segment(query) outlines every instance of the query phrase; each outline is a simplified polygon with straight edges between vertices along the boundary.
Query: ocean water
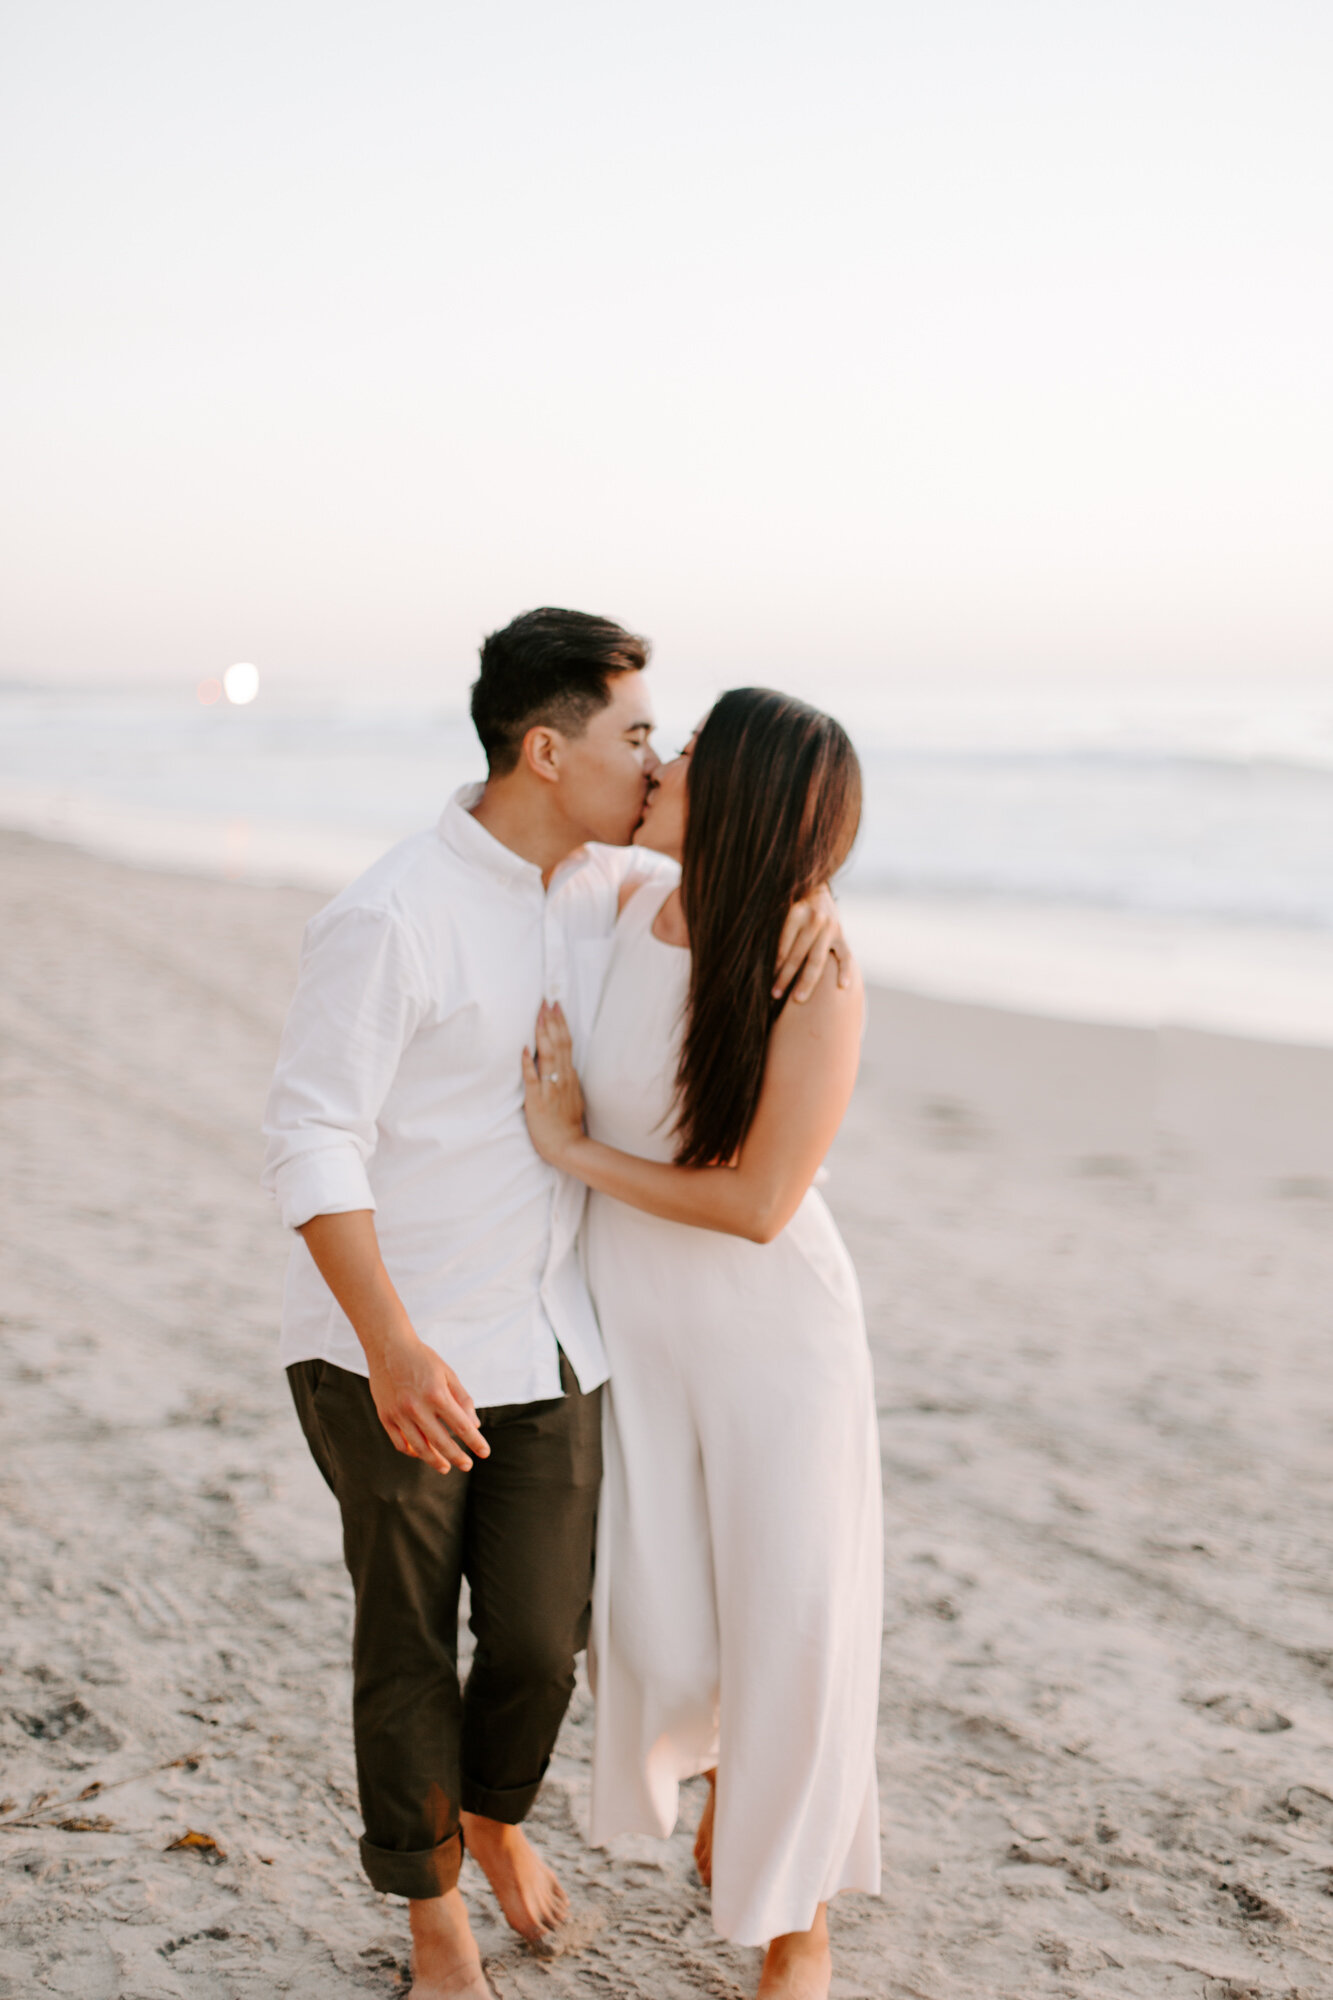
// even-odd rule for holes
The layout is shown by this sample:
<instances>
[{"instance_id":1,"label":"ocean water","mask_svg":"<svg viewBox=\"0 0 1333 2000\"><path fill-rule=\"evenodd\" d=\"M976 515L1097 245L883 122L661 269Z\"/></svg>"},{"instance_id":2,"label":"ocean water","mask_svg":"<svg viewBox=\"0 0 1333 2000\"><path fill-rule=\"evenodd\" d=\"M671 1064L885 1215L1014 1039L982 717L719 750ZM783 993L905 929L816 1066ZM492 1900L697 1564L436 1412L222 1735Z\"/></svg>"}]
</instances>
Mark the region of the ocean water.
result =
<instances>
[{"instance_id":1,"label":"ocean water","mask_svg":"<svg viewBox=\"0 0 1333 2000\"><path fill-rule=\"evenodd\" d=\"M850 925L871 975L928 992L1090 1018L1166 1021L1333 1043L1333 684L1322 688L1172 691L984 689L889 693L839 704L863 759L867 799L861 839L842 885ZM466 716L414 701L375 704L294 696L201 708L191 691L0 689L0 822L148 864L336 890L400 835L432 821L452 789L481 772L480 756ZM689 725L668 723L658 738L665 754Z\"/></svg>"}]
</instances>

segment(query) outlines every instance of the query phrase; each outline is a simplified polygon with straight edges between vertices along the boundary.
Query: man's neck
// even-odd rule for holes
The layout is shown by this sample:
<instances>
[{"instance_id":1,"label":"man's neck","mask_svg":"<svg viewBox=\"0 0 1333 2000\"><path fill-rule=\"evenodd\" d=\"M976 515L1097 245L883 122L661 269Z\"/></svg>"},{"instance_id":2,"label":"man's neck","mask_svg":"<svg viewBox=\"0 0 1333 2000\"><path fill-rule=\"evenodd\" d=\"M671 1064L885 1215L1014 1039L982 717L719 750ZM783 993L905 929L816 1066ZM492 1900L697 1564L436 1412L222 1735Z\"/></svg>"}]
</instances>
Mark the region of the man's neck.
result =
<instances>
[{"instance_id":1,"label":"man's neck","mask_svg":"<svg viewBox=\"0 0 1333 2000\"><path fill-rule=\"evenodd\" d=\"M487 780L479 799L470 810L479 823L500 844L540 869L544 884L548 885L557 867L583 843L579 833L550 801L530 787L505 778Z\"/></svg>"}]
</instances>

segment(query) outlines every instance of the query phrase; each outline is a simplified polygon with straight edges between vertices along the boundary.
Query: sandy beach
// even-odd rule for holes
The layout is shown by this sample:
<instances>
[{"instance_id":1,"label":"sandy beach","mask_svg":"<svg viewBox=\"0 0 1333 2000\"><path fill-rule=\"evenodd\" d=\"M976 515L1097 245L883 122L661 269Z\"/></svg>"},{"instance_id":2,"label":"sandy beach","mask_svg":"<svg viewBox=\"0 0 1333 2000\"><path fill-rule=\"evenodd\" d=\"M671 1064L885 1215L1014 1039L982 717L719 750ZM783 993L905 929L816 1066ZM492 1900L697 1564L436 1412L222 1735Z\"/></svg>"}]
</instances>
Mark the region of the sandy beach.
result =
<instances>
[{"instance_id":1,"label":"sandy beach","mask_svg":"<svg viewBox=\"0 0 1333 2000\"><path fill-rule=\"evenodd\" d=\"M876 990L861 1080L826 1191L860 1268L877 1368L884 1449L887 1599L880 1744L887 1892L834 1906L837 2000L1176 2000L1323 2000L1333 1978L1333 1050L1061 1022ZM139 871L20 835L0 835L3 1324L0 1328L0 1996L101 2000L344 2000L403 1990L406 1919L360 1880L348 1708L349 1597L333 1504L308 1459L274 1355L286 1241L258 1187L258 1116L313 894ZM498 1996L744 2000L759 1958L715 1941L688 1853L699 1788L673 1841L584 1845L590 1703L579 1693L533 1823L576 1905L562 1952L542 1959L511 1938L470 1863L464 1878Z\"/></svg>"}]
</instances>

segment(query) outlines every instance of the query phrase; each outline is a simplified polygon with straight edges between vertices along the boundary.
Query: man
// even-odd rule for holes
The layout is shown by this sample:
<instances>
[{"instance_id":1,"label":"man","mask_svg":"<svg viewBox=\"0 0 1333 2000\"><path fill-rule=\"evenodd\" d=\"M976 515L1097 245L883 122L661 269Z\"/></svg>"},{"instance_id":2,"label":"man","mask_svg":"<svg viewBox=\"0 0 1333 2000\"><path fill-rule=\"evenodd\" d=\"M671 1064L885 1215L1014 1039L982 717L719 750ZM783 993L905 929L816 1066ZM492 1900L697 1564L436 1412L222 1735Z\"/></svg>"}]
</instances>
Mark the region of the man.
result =
<instances>
[{"instance_id":1,"label":"man","mask_svg":"<svg viewBox=\"0 0 1333 2000\"><path fill-rule=\"evenodd\" d=\"M436 828L402 841L310 923L268 1108L266 1182L296 1232L284 1304L282 1354L308 1445L339 1502L356 1602L353 1712L366 1874L375 1888L407 1897L413 1941L413 2000L482 2000L489 1992L457 1884L465 1840L512 1926L534 1942L562 1921L568 1901L520 1829L549 1762L587 1632L605 1358L575 1249L584 1191L541 1162L526 1136L520 1056L543 998L561 1001L579 1050L592 1024L624 877L652 860L627 851L657 765L643 680L648 645L607 619L550 608L526 614L484 642L471 711L488 760L488 781L454 796ZM836 936L828 901L794 912L778 975L784 986L806 959L793 998L812 990ZM462 1577L468 1577L476 1652L465 1688L457 1678L457 1612Z\"/></svg>"}]
</instances>

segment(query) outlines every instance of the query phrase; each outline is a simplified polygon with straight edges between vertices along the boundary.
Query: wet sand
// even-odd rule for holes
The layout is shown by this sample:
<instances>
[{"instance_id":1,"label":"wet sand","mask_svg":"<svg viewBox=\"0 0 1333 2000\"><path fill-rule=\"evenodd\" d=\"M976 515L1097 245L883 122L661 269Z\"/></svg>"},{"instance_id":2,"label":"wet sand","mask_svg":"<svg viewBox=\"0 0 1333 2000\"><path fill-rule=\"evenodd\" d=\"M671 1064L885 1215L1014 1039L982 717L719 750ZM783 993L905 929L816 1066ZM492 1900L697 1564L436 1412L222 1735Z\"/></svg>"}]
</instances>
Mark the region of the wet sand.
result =
<instances>
[{"instance_id":1,"label":"wet sand","mask_svg":"<svg viewBox=\"0 0 1333 2000\"><path fill-rule=\"evenodd\" d=\"M1333 1985L1333 1054L1202 1035L1096 1028L876 991L861 1083L826 1189L862 1273L880 1387L888 1561L881 1746L887 1893L834 1906L839 2000L1026 2000L1039 1995L1318 1999ZM333 1506L306 1456L273 1355L285 1240L257 1187L257 1117L312 895L140 872L17 835L0 835L3 1324L0 1328L0 1995L99 2000L252 2000L277 1993L329 2000L400 1992L407 1948L403 1912L361 1883L347 1707L349 1602ZM690 1832L590 1851L578 1833L587 1782L589 1704L579 1693L533 1823L577 1905L564 1953L541 1961L508 1935L470 1865L466 1874L496 1994L646 2000L752 1993L758 1956L718 1945L689 1862Z\"/></svg>"}]
</instances>

